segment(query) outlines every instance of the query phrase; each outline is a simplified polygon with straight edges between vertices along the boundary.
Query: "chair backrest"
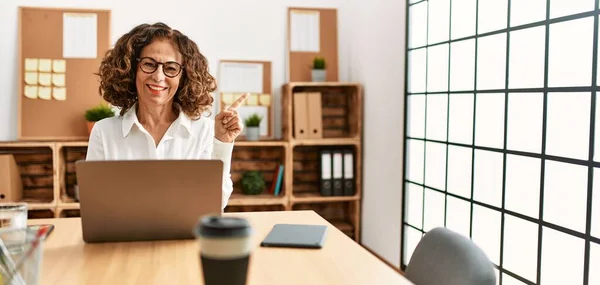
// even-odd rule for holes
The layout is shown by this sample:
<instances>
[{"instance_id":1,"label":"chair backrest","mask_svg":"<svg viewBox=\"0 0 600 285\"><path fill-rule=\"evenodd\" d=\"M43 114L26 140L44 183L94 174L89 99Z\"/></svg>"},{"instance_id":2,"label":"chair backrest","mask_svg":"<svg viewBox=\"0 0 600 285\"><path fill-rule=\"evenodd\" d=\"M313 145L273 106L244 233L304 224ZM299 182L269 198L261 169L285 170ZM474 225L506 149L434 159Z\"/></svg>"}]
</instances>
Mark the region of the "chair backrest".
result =
<instances>
[{"instance_id":1,"label":"chair backrest","mask_svg":"<svg viewBox=\"0 0 600 285\"><path fill-rule=\"evenodd\" d=\"M405 276L410 280L417 285L435 285L439 284L452 285L496 285L496 278L492 263L481 249L468 238L455 232L443 227L439 227L431 230L423 236L415 249L407 267Z\"/></svg>"}]
</instances>

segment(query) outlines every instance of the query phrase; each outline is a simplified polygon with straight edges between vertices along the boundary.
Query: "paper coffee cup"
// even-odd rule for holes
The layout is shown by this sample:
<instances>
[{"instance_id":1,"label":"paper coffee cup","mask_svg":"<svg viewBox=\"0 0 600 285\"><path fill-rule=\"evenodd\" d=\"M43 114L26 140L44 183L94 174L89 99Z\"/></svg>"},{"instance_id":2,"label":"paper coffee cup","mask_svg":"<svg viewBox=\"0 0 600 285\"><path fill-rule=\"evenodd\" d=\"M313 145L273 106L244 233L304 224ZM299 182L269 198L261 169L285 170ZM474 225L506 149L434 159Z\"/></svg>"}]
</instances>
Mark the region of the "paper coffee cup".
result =
<instances>
[{"instance_id":1,"label":"paper coffee cup","mask_svg":"<svg viewBox=\"0 0 600 285\"><path fill-rule=\"evenodd\" d=\"M245 285L247 280L247 276L252 248L251 235L252 237L252 229L248 221L242 218L234 217L224 217L215 215L203 217L198 224L195 233L198 241L199 251L199 256L205 285Z\"/></svg>"}]
</instances>

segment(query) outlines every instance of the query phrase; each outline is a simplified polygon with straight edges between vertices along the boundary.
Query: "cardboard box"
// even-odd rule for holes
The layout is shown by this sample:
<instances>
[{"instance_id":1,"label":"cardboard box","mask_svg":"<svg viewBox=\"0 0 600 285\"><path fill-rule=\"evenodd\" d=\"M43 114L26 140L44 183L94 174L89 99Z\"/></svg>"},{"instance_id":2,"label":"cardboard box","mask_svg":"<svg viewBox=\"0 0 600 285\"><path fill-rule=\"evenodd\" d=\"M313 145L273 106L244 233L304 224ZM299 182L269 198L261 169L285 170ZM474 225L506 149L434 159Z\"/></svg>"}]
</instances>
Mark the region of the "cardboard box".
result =
<instances>
[{"instance_id":1,"label":"cardboard box","mask_svg":"<svg viewBox=\"0 0 600 285\"><path fill-rule=\"evenodd\" d=\"M7 154L9 155L0 155L0 202L18 202L22 200L23 187L19 169L13 155Z\"/></svg>"}]
</instances>

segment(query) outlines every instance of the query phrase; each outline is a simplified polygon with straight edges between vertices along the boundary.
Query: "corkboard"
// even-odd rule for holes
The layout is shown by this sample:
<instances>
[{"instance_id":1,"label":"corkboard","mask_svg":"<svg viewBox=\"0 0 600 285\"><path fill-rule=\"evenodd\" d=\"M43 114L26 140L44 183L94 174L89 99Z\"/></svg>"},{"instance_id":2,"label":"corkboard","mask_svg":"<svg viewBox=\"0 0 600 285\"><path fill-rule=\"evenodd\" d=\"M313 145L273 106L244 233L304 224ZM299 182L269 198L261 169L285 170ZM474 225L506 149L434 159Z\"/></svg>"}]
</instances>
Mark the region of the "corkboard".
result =
<instances>
[{"instance_id":1,"label":"corkboard","mask_svg":"<svg viewBox=\"0 0 600 285\"><path fill-rule=\"evenodd\" d=\"M238 108L242 114L245 107L263 106L266 107L268 115L267 128L267 134L260 137L262 139L272 139L274 135L274 99L272 89L272 69L270 61L235 60L225 59L220 61L219 68L219 80L221 80L221 69L220 65L223 63L257 64L261 64L263 69L262 82L263 89L261 94L258 94L250 92L250 96L254 96L257 98L267 99L268 104L262 103L266 101L260 99L252 100L246 100L243 105ZM229 92L226 90L220 90L219 97L219 110L222 111L228 106L229 100L235 101L245 93ZM246 138L243 132L236 140L245 140ZM225 94L231 94L233 95L226 100Z\"/></svg>"},{"instance_id":2,"label":"corkboard","mask_svg":"<svg viewBox=\"0 0 600 285\"><path fill-rule=\"evenodd\" d=\"M87 140L88 136L84 114L86 110L104 102L98 92L99 83L97 78L94 74L98 69L101 59L110 46L110 10L71 9L49 8L19 7L18 74L18 87L17 92L19 108L18 113L18 140ZM31 99L25 96L25 89L27 85L25 75L25 59L38 59L65 60L64 80L64 88L66 88L66 100L49 99ZM97 53L96 58L63 58L63 13L95 13L97 18Z\"/></svg>"},{"instance_id":3,"label":"corkboard","mask_svg":"<svg viewBox=\"0 0 600 285\"><path fill-rule=\"evenodd\" d=\"M338 81L338 46L337 23L337 9L331 9L295 8L291 6L288 10L288 27L287 31L288 37L287 47L288 51L288 81L293 82L308 82L312 80L311 74L313 59L317 56L324 57L326 64L326 81ZM319 52L291 51L291 17L292 11L314 11L319 13Z\"/></svg>"}]
</instances>

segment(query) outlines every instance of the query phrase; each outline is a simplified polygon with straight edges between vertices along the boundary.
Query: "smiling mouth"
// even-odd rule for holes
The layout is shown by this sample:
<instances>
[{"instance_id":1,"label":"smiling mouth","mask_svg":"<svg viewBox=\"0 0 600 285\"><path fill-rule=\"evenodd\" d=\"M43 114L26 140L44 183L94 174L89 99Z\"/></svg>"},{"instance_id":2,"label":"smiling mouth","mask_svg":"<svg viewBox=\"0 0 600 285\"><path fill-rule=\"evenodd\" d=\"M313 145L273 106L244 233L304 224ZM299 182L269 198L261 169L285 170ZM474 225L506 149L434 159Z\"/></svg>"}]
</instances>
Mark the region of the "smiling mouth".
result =
<instances>
[{"instance_id":1,"label":"smiling mouth","mask_svg":"<svg viewBox=\"0 0 600 285\"><path fill-rule=\"evenodd\" d=\"M158 86L154 85L148 85L147 83L147 85L151 90L158 91L163 91L167 89L167 87Z\"/></svg>"}]
</instances>

